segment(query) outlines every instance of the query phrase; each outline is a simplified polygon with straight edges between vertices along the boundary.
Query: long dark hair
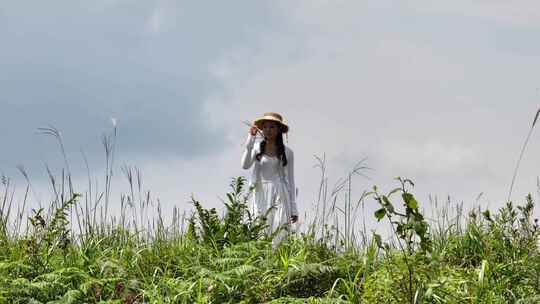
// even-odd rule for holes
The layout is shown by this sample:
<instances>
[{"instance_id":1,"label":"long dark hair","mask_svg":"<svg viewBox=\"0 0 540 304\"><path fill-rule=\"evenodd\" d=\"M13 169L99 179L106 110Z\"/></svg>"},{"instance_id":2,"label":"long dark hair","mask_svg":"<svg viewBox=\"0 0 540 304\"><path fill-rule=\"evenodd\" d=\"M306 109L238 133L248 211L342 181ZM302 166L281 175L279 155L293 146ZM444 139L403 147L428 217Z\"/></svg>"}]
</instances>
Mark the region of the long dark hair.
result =
<instances>
[{"instance_id":1,"label":"long dark hair","mask_svg":"<svg viewBox=\"0 0 540 304\"><path fill-rule=\"evenodd\" d=\"M285 146L283 142L283 132L280 131L276 139L276 142L278 151L278 157L281 161L284 167L288 164L287 159L285 151ZM256 156L256 160L260 161L263 154L264 154L266 146L266 139L264 139L260 144L260 151Z\"/></svg>"}]
</instances>

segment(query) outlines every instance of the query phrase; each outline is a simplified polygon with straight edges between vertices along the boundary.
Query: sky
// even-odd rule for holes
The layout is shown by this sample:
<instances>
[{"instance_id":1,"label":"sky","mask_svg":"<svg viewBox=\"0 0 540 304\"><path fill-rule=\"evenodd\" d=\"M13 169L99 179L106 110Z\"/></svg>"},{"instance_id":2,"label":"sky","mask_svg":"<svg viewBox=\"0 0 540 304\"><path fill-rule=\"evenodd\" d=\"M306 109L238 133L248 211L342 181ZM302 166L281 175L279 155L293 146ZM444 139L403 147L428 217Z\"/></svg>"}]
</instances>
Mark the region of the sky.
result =
<instances>
[{"instance_id":1,"label":"sky","mask_svg":"<svg viewBox=\"0 0 540 304\"><path fill-rule=\"evenodd\" d=\"M486 208L499 208L506 200L517 158L540 102L540 2L525 0L387 1L304 0L246 1L165 1L99 0L83 2L61 0L44 2L6 1L0 7L0 124L2 147L0 151L0 172L14 181L20 199L26 184L17 167L24 166L33 186L31 201L45 203L51 196L46 166L58 177L64 165L56 139L39 133L38 128L51 126L60 130L77 191L83 193L88 190L88 177L100 185L104 183L105 155L100 136L112 133L112 119L116 120L117 136L113 185L113 202L128 186L120 168L127 166L140 168L145 186L165 209L190 209L189 199L193 195L207 206L220 208L232 176L250 176L239 166L248 127L243 124L269 111L280 112L291 128L287 143L294 151L299 210L304 214L314 211L321 175L315 156L325 156L330 187L362 160L370 169L352 179L352 201L377 184L383 193L397 186L394 176L408 177L416 183L413 191L426 209L430 197ZM512 198L520 202L528 192L536 196L540 162L540 134L533 132L519 171ZM377 204L368 199L369 213ZM88 174L83 155L87 158L90 170Z\"/></svg>"}]
</instances>

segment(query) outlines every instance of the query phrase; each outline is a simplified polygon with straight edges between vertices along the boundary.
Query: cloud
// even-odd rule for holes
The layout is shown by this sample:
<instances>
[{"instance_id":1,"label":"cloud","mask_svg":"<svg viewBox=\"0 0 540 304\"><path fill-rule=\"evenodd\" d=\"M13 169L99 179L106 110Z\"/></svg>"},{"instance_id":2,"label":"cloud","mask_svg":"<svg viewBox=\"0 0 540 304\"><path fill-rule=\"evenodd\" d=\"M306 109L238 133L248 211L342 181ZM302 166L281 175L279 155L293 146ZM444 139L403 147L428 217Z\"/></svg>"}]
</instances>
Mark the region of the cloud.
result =
<instances>
[{"instance_id":1,"label":"cloud","mask_svg":"<svg viewBox=\"0 0 540 304\"><path fill-rule=\"evenodd\" d=\"M215 207L220 205L216 197L224 194L230 177L249 173L240 169L239 161L248 129L241 121L250 120L267 111L281 112L292 128L287 142L295 151L300 210L307 211L318 196L319 173L314 155L326 155L331 183L344 175L360 160L367 156L370 180L355 178L354 197L374 183L387 190L394 187L393 177L404 174L416 181L419 196L424 203L430 194L445 196L450 194L457 200L472 201L482 191L489 200L500 200L504 197L518 151L537 105L536 87L540 65L537 42L531 41L527 29L504 24L495 26L478 17L463 18L448 8L446 13L422 8L415 2L396 5L394 1L296 1L213 3L211 10L204 1L169 8L170 2L102 2L88 11L70 6L63 10L43 6L39 14L16 5L4 9L4 25L0 31L9 43L0 52L0 63L4 68L0 73L1 104L8 115L0 123L11 145L0 157L0 164L7 166L36 156L49 159L55 151L49 139L29 136L37 126L53 123L64 131L71 152L78 153L79 147L94 146L92 168L102 160L98 133L110 130L110 116L117 116L119 128L118 163L140 166L146 185L169 206L187 201L191 193ZM515 193L523 193L535 187L539 148L533 139L522 165ZM124 185L121 174L117 173L114 185ZM77 178L84 187L83 175Z\"/></svg>"},{"instance_id":2,"label":"cloud","mask_svg":"<svg viewBox=\"0 0 540 304\"><path fill-rule=\"evenodd\" d=\"M394 185L392 179L395 175L408 174L419 182L419 195L425 202L429 195L452 195L457 201L464 200L471 202L482 191L488 199L502 201L519 142L514 135L526 132L527 122L519 129L519 123L536 106L533 97L539 59L517 53L502 52L488 43L474 44L469 48L461 39L466 32L457 31L443 35L433 29L443 25L450 29L459 19L435 20L433 16L420 15L402 6L395 9L382 2L349 2L305 1L293 5L283 4L287 30L277 31L261 37L258 48L237 48L214 65L213 70L226 89L222 95L215 96L207 103L212 109L212 121L220 122L232 141L240 142L245 130L239 121L252 118L266 111L281 111L291 126L290 139L297 161L300 192L304 203L314 201L319 178L311 155L326 154L331 167L331 176L338 178L366 155L371 168L371 181L359 180L357 190L375 184L391 189ZM536 178L532 170L522 175L523 186ZM486 32L481 21L468 31L481 34ZM399 21L415 19L417 23L412 26Z\"/></svg>"},{"instance_id":3,"label":"cloud","mask_svg":"<svg viewBox=\"0 0 540 304\"><path fill-rule=\"evenodd\" d=\"M414 176L418 178L426 176L440 176L451 177L449 176L465 177L474 174L480 177L488 173L486 169L487 165L481 153L473 148L473 147L449 143L444 143L437 140L428 140L424 142L416 142L404 141L401 139L395 139L387 142L381 149L383 154L382 157L386 163L387 170L392 170L396 172L401 172L407 176Z\"/></svg>"},{"instance_id":4,"label":"cloud","mask_svg":"<svg viewBox=\"0 0 540 304\"><path fill-rule=\"evenodd\" d=\"M430 1L414 0L407 2L410 6L419 11L427 13L439 13L460 15L471 18L477 18L491 20L501 23L517 26L538 27L540 24L540 5L537 1L529 0L508 1L498 0L488 0L466 1L461 0L455 1Z\"/></svg>"},{"instance_id":5,"label":"cloud","mask_svg":"<svg viewBox=\"0 0 540 304\"><path fill-rule=\"evenodd\" d=\"M154 33L158 33L160 32L164 22L163 10L159 8L156 8L152 14L148 19L145 27L148 32Z\"/></svg>"},{"instance_id":6,"label":"cloud","mask_svg":"<svg viewBox=\"0 0 540 304\"><path fill-rule=\"evenodd\" d=\"M209 128L204 117L204 101L211 92L220 91L220 86L207 71L207 64L228 49L229 45L245 41L269 25L273 17L263 6L247 3L229 4L212 4L212 10L204 3L178 4L168 1L97 1L77 6L68 1L52 4L31 4L25 1L3 5L0 31L3 41L0 51L0 86L3 117L0 121L0 127L5 131L4 140L9 143L0 157L0 165L14 172L14 166L19 163L25 164L30 170L43 168L41 162L55 162L59 152L47 138L35 135L35 129L52 124L64 133L66 148L71 158L81 160L80 149L84 150L92 163L102 163L103 153L100 142L101 133L110 131L110 116L116 116L119 128L119 153L124 159L165 158L193 159L217 152L213 147L223 145L223 130ZM248 30L246 24L253 24Z\"/></svg>"},{"instance_id":7,"label":"cloud","mask_svg":"<svg viewBox=\"0 0 540 304\"><path fill-rule=\"evenodd\" d=\"M171 1L158 1L155 7L149 16L147 17L146 22L144 29L146 33L151 34L158 34L167 31L174 30L177 23L177 18L181 17L181 14L179 14L179 7L175 2Z\"/></svg>"}]
</instances>

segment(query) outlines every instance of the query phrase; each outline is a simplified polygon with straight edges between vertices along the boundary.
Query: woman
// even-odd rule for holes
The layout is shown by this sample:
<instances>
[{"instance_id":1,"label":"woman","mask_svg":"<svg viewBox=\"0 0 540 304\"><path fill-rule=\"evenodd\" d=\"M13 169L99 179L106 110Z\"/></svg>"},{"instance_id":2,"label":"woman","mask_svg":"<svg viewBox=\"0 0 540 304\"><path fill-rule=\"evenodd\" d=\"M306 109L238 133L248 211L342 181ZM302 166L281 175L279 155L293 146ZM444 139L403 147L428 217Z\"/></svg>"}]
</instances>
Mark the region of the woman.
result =
<instances>
[{"instance_id":1,"label":"woman","mask_svg":"<svg viewBox=\"0 0 540 304\"><path fill-rule=\"evenodd\" d=\"M268 112L262 117L255 120L249 131L241 161L243 169L249 169L253 167L249 186L254 186L254 191L251 203L251 209L255 216L267 214L267 233L271 234L284 225L288 227L289 223L297 223L298 217L294 177L294 160L293 151L283 143L283 134L287 133L289 128L283 121L282 117L279 113ZM286 234L283 230L274 237L274 244L280 241ZM256 143L255 139L258 131L262 131L263 140Z\"/></svg>"}]
</instances>

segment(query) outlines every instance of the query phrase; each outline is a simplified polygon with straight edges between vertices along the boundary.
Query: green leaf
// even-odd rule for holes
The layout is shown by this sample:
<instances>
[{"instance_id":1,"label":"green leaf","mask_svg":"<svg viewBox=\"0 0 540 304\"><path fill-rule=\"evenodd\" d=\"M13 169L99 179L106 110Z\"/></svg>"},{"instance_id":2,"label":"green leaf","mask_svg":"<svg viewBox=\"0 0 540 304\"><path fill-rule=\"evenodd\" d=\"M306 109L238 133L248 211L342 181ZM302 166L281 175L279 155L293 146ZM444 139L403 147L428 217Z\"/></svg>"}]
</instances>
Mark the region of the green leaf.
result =
<instances>
[{"instance_id":1,"label":"green leaf","mask_svg":"<svg viewBox=\"0 0 540 304\"><path fill-rule=\"evenodd\" d=\"M386 214L386 210L385 208L381 208L374 212L376 218L377 218L378 222L379 221L384 218L384 217Z\"/></svg>"},{"instance_id":2,"label":"green leaf","mask_svg":"<svg viewBox=\"0 0 540 304\"><path fill-rule=\"evenodd\" d=\"M481 286L483 286L485 285L485 281L487 281L489 269L489 265L488 261L484 259L483 261L482 259L482 263L478 276L478 282L479 282Z\"/></svg>"},{"instance_id":3,"label":"green leaf","mask_svg":"<svg viewBox=\"0 0 540 304\"><path fill-rule=\"evenodd\" d=\"M395 210L394 209L393 205L390 203L386 205L385 208L387 209L388 213L394 213Z\"/></svg>"},{"instance_id":4,"label":"green leaf","mask_svg":"<svg viewBox=\"0 0 540 304\"><path fill-rule=\"evenodd\" d=\"M490 211L488 210L484 210L486 211L482 212L482 214L485 220L486 218L486 220L491 222L493 221L491 217Z\"/></svg>"},{"instance_id":5,"label":"green leaf","mask_svg":"<svg viewBox=\"0 0 540 304\"><path fill-rule=\"evenodd\" d=\"M228 193L226 194L230 203L234 203L235 201L234 197L232 193Z\"/></svg>"},{"instance_id":6,"label":"green leaf","mask_svg":"<svg viewBox=\"0 0 540 304\"><path fill-rule=\"evenodd\" d=\"M378 247L381 248L382 248L382 243L381 236L379 234L375 233L374 232L373 236Z\"/></svg>"},{"instance_id":7,"label":"green leaf","mask_svg":"<svg viewBox=\"0 0 540 304\"><path fill-rule=\"evenodd\" d=\"M398 235L401 235L403 233L404 229L405 229L404 224L401 223L397 223L396 227L396 231Z\"/></svg>"},{"instance_id":8,"label":"green leaf","mask_svg":"<svg viewBox=\"0 0 540 304\"><path fill-rule=\"evenodd\" d=\"M386 205L391 204L388 198L388 197L383 195L382 198L382 200L385 206Z\"/></svg>"},{"instance_id":9,"label":"green leaf","mask_svg":"<svg viewBox=\"0 0 540 304\"><path fill-rule=\"evenodd\" d=\"M415 209L419 208L418 207L418 203L414 197L411 193L403 193L402 196L403 200L408 208Z\"/></svg>"},{"instance_id":10,"label":"green leaf","mask_svg":"<svg viewBox=\"0 0 540 304\"><path fill-rule=\"evenodd\" d=\"M423 222L418 222L414 224L414 229L417 235L423 237L427 231L427 225Z\"/></svg>"}]
</instances>

